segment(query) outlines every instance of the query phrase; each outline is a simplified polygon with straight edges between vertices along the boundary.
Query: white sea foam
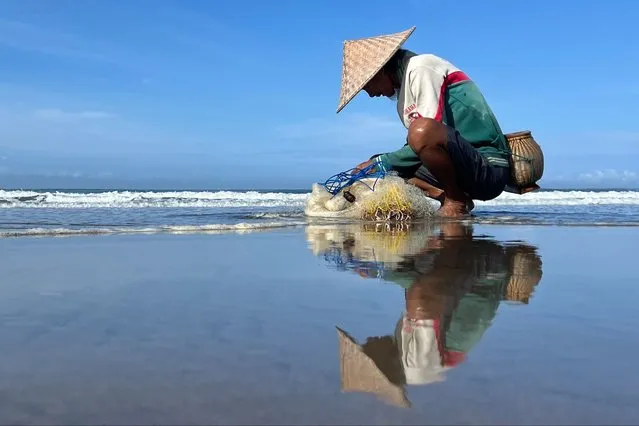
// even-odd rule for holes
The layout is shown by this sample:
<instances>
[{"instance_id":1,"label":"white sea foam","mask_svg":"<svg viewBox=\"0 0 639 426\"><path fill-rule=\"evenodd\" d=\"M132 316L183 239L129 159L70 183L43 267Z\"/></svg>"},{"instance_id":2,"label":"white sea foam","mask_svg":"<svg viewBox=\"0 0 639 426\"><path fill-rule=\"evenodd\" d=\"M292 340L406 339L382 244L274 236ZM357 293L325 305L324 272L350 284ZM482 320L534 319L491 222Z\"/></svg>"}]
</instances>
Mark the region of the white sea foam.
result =
<instances>
[{"instance_id":1,"label":"white sea foam","mask_svg":"<svg viewBox=\"0 0 639 426\"><path fill-rule=\"evenodd\" d=\"M238 191L203 191L199 192L187 191L165 192L141 191L119 191L86 193L57 191L51 192L44 192L13 190L0 190L0 208L56 208L60 209L87 208L218 208L253 207L275 208L280 207L302 211L310 197L310 193L259 192L255 191L242 192ZM545 191L521 195L504 193L494 200L484 202L476 201L476 206L523 205L559 206L584 205L639 205L639 191Z\"/></svg>"},{"instance_id":2,"label":"white sea foam","mask_svg":"<svg viewBox=\"0 0 639 426\"><path fill-rule=\"evenodd\" d=\"M113 227L91 228L32 228L0 231L0 238L17 237L25 237L29 236L33 237L58 236L58 237L84 235L138 234L156 234L160 233L179 234L206 234L239 233L241 234L303 225L303 222L269 222L267 223L249 223L227 224L191 225L174 225L143 227Z\"/></svg>"},{"instance_id":3,"label":"white sea foam","mask_svg":"<svg viewBox=\"0 0 639 426\"><path fill-rule=\"evenodd\" d=\"M575 191L542 191L520 195L518 194L504 193L495 199L488 201L475 201L476 206L487 205L552 205L559 206L582 205L635 205L639 204L639 191Z\"/></svg>"},{"instance_id":4,"label":"white sea foam","mask_svg":"<svg viewBox=\"0 0 639 426\"><path fill-rule=\"evenodd\" d=\"M85 193L56 191L52 192L21 191L15 190L0 190L0 208L152 208L156 208L239 207L303 207L308 195L288 193L247 191L248 192L224 191L203 191L199 192L187 191L165 192L141 191L118 191Z\"/></svg>"}]
</instances>

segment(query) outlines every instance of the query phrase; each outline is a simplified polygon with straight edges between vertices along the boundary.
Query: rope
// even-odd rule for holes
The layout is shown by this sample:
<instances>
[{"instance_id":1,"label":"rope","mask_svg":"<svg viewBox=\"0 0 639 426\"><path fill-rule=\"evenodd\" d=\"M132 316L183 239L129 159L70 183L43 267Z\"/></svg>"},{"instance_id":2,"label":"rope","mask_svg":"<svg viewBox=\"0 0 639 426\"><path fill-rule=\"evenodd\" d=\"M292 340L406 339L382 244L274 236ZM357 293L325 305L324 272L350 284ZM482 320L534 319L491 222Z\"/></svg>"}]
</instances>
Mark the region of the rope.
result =
<instances>
[{"instance_id":1,"label":"rope","mask_svg":"<svg viewBox=\"0 0 639 426\"><path fill-rule=\"evenodd\" d=\"M340 192L344 188L350 186L356 182L366 178L376 178L372 186L365 183L363 184L373 191L378 179L383 178L386 174L382 167L377 167L379 165L373 162L372 164L362 169L358 170L354 168L338 173L328 178L323 185L330 194L335 195ZM377 170L373 171L376 167Z\"/></svg>"},{"instance_id":2,"label":"rope","mask_svg":"<svg viewBox=\"0 0 639 426\"><path fill-rule=\"evenodd\" d=\"M530 157L521 155L515 153L510 150L498 149L498 151L502 153L510 156L512 160L524 161L530 165L534 165L534 159ZM528 177L528 180L533 181L534 179L534 171L531 167ZM514 164L511 160L509 162L511 169L511 173L514 173Z\"/></svg>"}]
</instances>

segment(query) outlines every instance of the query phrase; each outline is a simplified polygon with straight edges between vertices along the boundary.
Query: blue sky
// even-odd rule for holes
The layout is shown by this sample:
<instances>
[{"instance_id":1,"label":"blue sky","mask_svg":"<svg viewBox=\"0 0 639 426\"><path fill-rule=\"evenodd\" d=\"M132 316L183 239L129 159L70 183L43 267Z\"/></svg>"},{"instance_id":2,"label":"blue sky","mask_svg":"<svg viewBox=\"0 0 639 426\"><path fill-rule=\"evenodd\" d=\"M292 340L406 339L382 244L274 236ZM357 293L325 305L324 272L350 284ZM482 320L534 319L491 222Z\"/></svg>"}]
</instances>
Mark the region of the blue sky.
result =
<instances>
[{"instance_id":1,"label":"blue sky","mask_svg":"<svg viewBox=\"0 0 639 426\"><path fill-rule=\"evenodd\" d=\"M0 2L0 187L110 187L306 188L377 153L400 148L406 136L392 101L359 95L340 114L336 114L343 40L417 28L405 46L419 53L434 53L452 61L479 84L506 132L530 129L547 156L543 186L639 186L639 76L639 32L636 28L639 3L615 1L403 1L308 2L275 0L270 2L133 0L129 1L23 0Z\"/></svg>"}]
</instances>

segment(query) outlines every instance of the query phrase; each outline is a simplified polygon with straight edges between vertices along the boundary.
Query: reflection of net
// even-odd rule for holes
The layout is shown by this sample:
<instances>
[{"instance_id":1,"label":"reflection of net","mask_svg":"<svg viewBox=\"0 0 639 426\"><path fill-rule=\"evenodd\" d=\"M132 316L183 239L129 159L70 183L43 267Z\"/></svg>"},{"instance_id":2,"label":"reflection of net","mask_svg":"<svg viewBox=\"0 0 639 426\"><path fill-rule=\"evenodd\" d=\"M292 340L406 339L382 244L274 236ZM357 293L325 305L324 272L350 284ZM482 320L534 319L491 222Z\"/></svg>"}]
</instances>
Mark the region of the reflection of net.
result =
<instances>
[{"instance_id":1,"label":"reflection of net","mask_svg":"<svg viewBox=\"0 0 639 426\"><path fill-rule=\"evenodd\" d=\"M372 247L372 250L383 251L385 254L389 254L393 256L401 256L406 252L406 248L411 246L411 238L410 240L411 235L409 232L401 231L386 233L379 231L368 232L364 231L361 236L366 242L369 247Z\"/></svg>"},{"instance_id":2,"label":"reflection of net","mask_svg":"<svg viewBox=\"0 0 639 426\"><path fill-rule=\"evenodd\" d=\"M327 263L342 270L355 271L360 270L371 276L380 276L382 270L388 271L383 276L394 270L407 259L419 253L426 245L437 226L430 222L364 222L355 224L341 225L309 225L306 229L307 240L311 249L315 255L325 259Z\"/></svg>"},{"instance_id":3,"label":"reflection of net","mask_svg":"<svg viewBox=\"0 0 639 426\"><path fill-rule=\"evenodd\" d=\"M323 253L323 257L326 262L332 265L339 271L353 271L370 278L379 278L383 280L385 268L383 262L358 260L349 252L337 247L330 247Z\"/></svg>"},{"instance_id":4,"label":"reflection of net","mask_svg":"<svg viewBox=\"0 0 639 426\"><path fill-rule=\"evenodd\" d=\"M396 233L403 233L407 234L411 232L419 232L424 229L427 229L424 227L415 229L414 224L403 222L377 222L373 223L367 222L361 223L361 230L366 233L383 233L390 234L392 238Z\"/></svg>"}]
</instances>

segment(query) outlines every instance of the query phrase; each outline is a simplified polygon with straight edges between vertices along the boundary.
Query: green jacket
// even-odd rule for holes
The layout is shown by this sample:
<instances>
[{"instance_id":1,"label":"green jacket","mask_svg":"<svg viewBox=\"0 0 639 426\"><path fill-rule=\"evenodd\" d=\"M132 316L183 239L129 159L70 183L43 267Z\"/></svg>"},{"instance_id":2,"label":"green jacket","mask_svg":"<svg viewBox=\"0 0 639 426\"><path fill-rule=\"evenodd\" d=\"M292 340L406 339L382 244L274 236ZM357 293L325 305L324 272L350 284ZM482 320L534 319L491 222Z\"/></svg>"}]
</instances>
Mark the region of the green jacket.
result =
<instances>
[{"instance_id":1,"label":"green jacket","mask_svg":"<svg viewBox=\"0 0 639 426\"><path fill-rule=\"evenodd\" d=\"M446 61L433 55L416 55L406 50L405 57L401 60L398 72L403 82L398 95L398 111L407 130L414 118L429 117L448 125L455 129L466 140L478 150L491 165L499 167L509 167L510 151L503 133L493 112L476 84L453 65ZM393 152L382 154L376 157L376 161L380 162L388 169L396 170L400 175L412 175L422 163L417 155L407 143L401 148Z\"/></svg>"}]
</instances>

